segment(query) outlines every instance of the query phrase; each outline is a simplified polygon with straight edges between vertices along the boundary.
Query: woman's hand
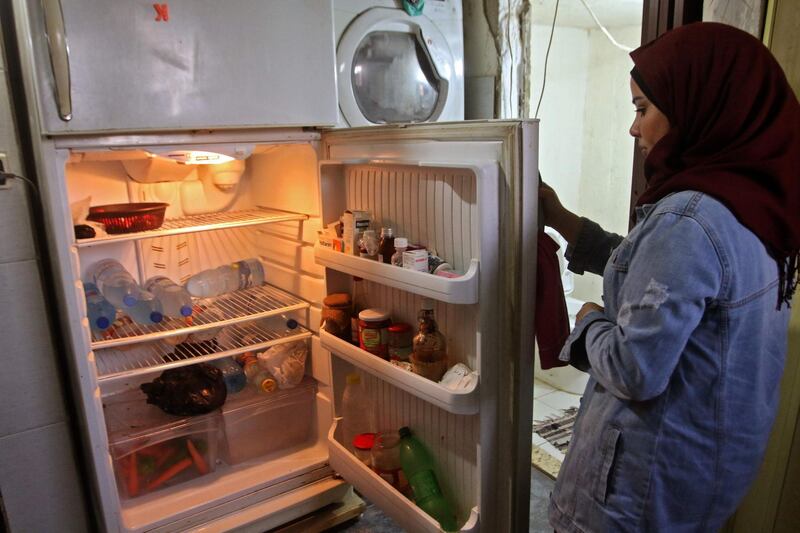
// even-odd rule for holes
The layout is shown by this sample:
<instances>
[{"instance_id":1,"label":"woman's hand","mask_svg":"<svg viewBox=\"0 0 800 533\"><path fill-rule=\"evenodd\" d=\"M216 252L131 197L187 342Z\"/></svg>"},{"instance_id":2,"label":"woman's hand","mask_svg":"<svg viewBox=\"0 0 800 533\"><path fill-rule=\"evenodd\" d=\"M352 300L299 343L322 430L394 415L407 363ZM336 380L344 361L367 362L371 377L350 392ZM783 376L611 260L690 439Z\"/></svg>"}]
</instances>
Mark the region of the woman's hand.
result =
<instances>
[{"instance_id":1,"label":"woman's hand","mask_svg":"<svg viewBox=\"0 0 800 533\"><path fill-rule=\"evenodd\" d=\"M579 311L576 316L576 323L581 321L586 315L594 311L604 312L604 307L592 302L588 302L583 305Z\"/></svg>"},{"instance_id":2,"label":"woman's hand","mask_svg":"<svg viewBox=\"0 0 800 533\"><path fill-rule=\"evenodd\" d=\"M556 192L549 186L540 180L539 192L540 220L540 225L545 225L553 228L557 231L566 239L568 243L573 243L580 231L582 224L581 218L563 207Z\"/></svg>"}]
</instances>

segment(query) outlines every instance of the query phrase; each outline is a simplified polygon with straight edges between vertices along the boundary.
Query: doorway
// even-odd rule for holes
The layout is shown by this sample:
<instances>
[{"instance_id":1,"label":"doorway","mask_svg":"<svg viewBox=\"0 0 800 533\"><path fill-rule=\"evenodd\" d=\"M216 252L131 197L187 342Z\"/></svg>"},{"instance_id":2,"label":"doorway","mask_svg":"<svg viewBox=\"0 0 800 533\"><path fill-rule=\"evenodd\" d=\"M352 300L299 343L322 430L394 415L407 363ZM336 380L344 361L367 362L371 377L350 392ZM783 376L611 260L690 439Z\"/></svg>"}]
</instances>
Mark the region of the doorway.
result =
<instances>
[{"instance_id":1,"label":"doorway","mask_svg":"<svg viewBox=\"0 0 800 533\"><path fill-rule=\"evenodd\" d=\"M534 0L532 13L531 78L532 96L528 113L541 119L539 165L543 180L555 189L565 207L600 224L604 229L624 235L628 228L628 208L631 195L631 169L633 165L634 140L627 134L633 115L629 86L629 74L633 64L626 49L636 48L641 41L643 0ZM572 424L588 375L568 366L542 371L537 356L534 374L534 465L555 477L570 440ZM602 278L595 275L574 276L564 268L563 282L572 324L579 308L585 301L602 302ZM567 244L562 240L560 254Z\"/></svg>"}]
</instances>

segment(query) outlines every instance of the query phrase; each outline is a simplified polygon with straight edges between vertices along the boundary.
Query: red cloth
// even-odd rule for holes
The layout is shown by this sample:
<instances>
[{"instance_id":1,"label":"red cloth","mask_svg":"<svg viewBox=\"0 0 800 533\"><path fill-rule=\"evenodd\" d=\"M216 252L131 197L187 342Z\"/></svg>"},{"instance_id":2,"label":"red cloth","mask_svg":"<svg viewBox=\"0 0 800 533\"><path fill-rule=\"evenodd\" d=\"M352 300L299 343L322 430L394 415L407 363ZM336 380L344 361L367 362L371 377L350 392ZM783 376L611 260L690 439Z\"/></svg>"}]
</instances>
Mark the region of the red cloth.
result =
<instances>
[{"instance_id":1,"label":"red cloth","mask_svg":"<svg viewBox=\"0 0 800 533\"><path fill-rule=\"evenodd\" d=\"M557 254L558 244L549 236L543 232L538 233L536 306L535 311L535 335L539 350L541 369L545 370L555 367L565 366L569 363L557 359L559 354L566 341L569 334L569 320Z\"/></svg>"},{"instance_id":2,"label":"red cloth","mask_svg":"<svg viewBox=\"0 0 800 533\"><path fill-rule=\"evenodd\" d=\"M696 23L677 28L630 53L635 65L632 75L647 96L669 119L671 129L651 150L645 162L648 187L639 199L638 204L653 203L672 192L691 190L703 192L724 203L740 222L760 238L777 262L781 278L779 301L788 302L793 291L800 245L800 106L777 61L760 41L743 31L719 23Z\"/></svg>"}]
</instances>

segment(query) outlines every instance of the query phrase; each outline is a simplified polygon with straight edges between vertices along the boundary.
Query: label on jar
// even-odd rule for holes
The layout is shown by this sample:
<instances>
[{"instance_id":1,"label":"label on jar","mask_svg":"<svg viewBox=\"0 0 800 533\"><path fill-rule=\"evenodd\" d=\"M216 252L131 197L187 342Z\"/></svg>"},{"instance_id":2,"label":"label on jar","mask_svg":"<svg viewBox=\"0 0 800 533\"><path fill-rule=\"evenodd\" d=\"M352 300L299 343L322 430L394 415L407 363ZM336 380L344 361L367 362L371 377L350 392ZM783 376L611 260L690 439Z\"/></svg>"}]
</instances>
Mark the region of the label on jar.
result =
<instances>
[{"instance_id":1,"label":"label on jar","mask_svg":"<svg viewBox=\"0 0 800 533\"><path fill-rule=\"evenodd\" d=\"M362 342L366 350L377 352L382 351L382 329L362 328L360 333Z\"/></svg>"}]
</instances>

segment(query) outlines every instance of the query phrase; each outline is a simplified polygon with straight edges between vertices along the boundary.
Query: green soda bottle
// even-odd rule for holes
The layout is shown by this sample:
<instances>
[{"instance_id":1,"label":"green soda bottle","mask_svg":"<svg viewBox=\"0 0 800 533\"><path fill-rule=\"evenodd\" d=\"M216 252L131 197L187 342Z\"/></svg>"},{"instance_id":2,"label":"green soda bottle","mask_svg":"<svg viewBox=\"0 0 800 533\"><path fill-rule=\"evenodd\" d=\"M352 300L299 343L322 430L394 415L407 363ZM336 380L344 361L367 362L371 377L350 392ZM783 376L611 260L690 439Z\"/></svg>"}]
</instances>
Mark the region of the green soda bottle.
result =
<instances>
[{"instance_id":1,"label":"green soda bottle","mask_svg":"<svg viewBox=\"0 0 800 533\"><path fill-rule=\"evenodd\" d=\"M434 461L420 441L413 437L408 427L403 427L398 431L401 438L400 445L400 460L403 471L413 490L416 505L437 521L444 531L457 531L455 512L442 493L434 472Z\"/></svg>"}]
</instances>

